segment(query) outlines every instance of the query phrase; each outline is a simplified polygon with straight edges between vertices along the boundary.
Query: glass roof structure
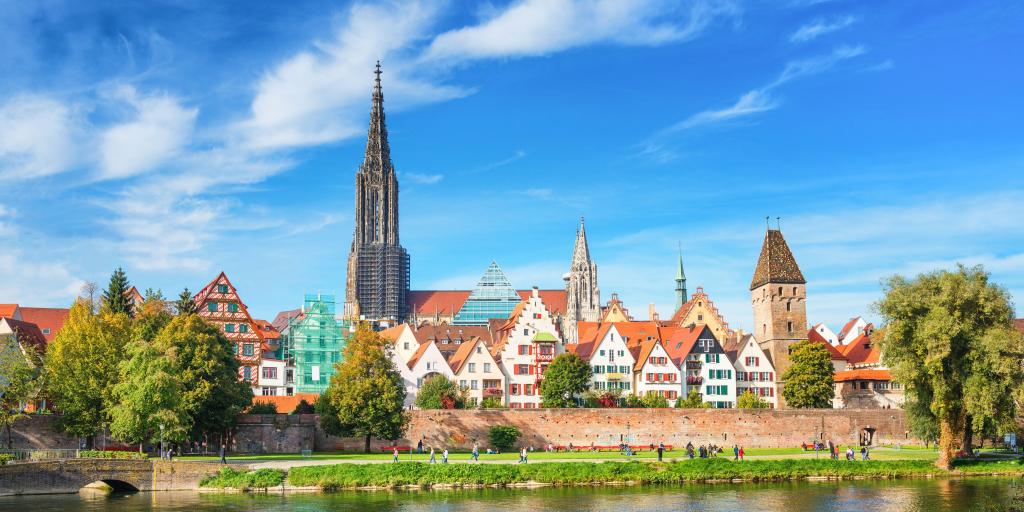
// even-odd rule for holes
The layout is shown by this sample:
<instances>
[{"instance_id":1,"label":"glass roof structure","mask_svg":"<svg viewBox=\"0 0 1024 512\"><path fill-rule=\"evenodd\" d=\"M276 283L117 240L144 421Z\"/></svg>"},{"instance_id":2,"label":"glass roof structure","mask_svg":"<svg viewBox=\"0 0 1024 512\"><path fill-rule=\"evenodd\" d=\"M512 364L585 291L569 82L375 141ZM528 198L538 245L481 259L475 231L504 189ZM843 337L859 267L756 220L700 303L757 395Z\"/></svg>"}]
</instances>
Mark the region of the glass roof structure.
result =
<instances>
[{"instance_id":1,"label":"glass roof structure","mask_svg":"<svg viewBox=\"0 0 1024 512\"><path fill-rule=\"evenodd\" d=\"M473 291L453 319L453 325L487 325L489 318L508 318L518 303L522 300L507 278L496 263L492 261Z\"/></svg>"}]
</instances>

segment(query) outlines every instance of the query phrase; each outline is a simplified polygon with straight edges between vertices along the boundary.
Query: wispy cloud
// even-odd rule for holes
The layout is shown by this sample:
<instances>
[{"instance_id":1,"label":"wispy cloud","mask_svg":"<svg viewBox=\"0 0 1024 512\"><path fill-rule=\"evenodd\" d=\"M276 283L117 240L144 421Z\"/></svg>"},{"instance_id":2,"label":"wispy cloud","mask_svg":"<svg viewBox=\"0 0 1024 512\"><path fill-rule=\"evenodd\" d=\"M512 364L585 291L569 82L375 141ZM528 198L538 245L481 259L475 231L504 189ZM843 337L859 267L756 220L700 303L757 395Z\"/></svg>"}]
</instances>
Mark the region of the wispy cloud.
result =
<instances>
[{"instance_id":1,"label":"wispy cloud","mask_svg":"<svg viewBox=\"0 0 1024 512\"><path fill-rule=\"evenodd\" d=\"M444 174L432 174L410 173L402 173L401 177L416 184L427 185L437 184L444 178Z\"/></svg>"},{"instance_id":2,"label":"wispy cloud","mask_svg":"<svg viewBox=\"0 0 1024 512\"><path fill-rule=\"evenodd\" d=\"M753 90L744 94L731 106L716 110L707 110L696 114L666 129L666 132L680 131L703 125L721 122L747 116L774 109L779 104L764 90Z\"/></svg>"},{"instance_id":3,"label":"wispy cloud","mask_svg":"<svg viewBox=\"0 0 1024 512\"><path fill-rule=\"evenodd\" d=\"M124 178L148 171L158 167L179 153L190 140L198 112L198 108L185 108L175 99L163 93L145 97L139 95L133 86L121 86L114 96L130 105L134 112L131 120L106 128L101 137L101 179Z\"/></svg>"},{"instance_id":4,"label":"wispy cloud","mask_svg":"<svg viewBox=\"0 0 1024 512\"><path fill-rule=\"evenodd\" d=\"M700 0L689 3L688 7L674 7L665 2L654 0L522 0L479 24L450 31L437 36L431 43L424 56L427 61L455 61L486 58L537 56L602 42L630 45L652 46L688 40L698 35L719 18L738 15L739 9L735 2Z\"/></svg>"},{"instance_id":5,"label":"wispy cloud","mask_svg":"<svg viewBox=\"0 0 1024 512\"><path fill-rule=\"evenodd\" d=\"M552 189L548 188L531 188L523 191L523 194L536 199L549 199L553 197L553 193Z\"/></svg>"},{"instance_id":6,"label":"wispy cloud","mask_svg":"<svg viewBox=\"0 0 1024 512\"><path fill-rule=\"evenodd\" d=\"M0 178L7 180L31 179L60 173L68 170L76 164L77 152L76 138L81 122L71 108L63 102L48 96L32 94L13 96L0 106Z\"/></svg>"},{"instance_id":7,"label":"wispy cloud","mask_svg":"<svg viewBox=\"0 0 1024 512\"><path fill-rule=\"evenodd\" d=\"M841 30L859 21L859 18L850 15L846 15L831 20L819 19L807 24L803 25L790 36L790 41L794 43L802 43L810 41L824 35Z\"/></svg>"},{"instance_id":8,"label":"wispy cloud","mask_svg":"<svg viewBox=\"0 0 1024 512\"><path fill-rule=\"evenodd\" d=\"M522 159L526 157L527 153L521 149L516 151L513 155L507 158L481 166L473 170L472 172L483 172L506 166Z\"/></svg>"}]
</instances>

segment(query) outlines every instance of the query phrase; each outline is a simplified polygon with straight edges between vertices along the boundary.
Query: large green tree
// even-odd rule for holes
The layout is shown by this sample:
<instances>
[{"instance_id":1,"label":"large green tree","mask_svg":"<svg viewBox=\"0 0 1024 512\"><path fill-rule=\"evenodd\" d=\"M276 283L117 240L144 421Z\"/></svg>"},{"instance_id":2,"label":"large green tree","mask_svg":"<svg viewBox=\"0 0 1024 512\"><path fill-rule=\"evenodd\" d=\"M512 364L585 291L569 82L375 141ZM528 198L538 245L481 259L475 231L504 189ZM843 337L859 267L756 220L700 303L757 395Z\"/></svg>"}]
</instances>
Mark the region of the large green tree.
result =
<instances>
[{"instance_id":1,"label":"large green tree","mask_svg":"<svg viewBox=\"0 0 1024 512\"><path fill-rule=\"evenodd\" d=\"M327 412L334 417L321 418L321 426L329 434L343 436L361 436L365 438L365 451L369 454L371 438L386 439L398 439L404 432L409 420L403 409L406 394L401 377L389 356L387 341L364 324L360 324L345 348L343 361L338 364L327 389L317 402L318 409Z\"/></svg>"},{"instance_id":2,"label":"large green tree","mask_svg":"<svg viewBox=\"0 0 1024 512\"><path fill-rule=\"evenodd\" d=\"M179 411L188 417L187 424L191 426L194 434L222 434L234 424L236 416L251 404L254 395L248 385L239 381L238 368L234 344L227 339L219 329L194 313L174 317L156 336L153 343L172 359L172 369L181 381L181 403Z\"/></svg>"},{"instance_id":3,"label":"large green tree","mask_svg":"<svg viewBox=\"0 0 1024 512\"><path fill-rule=\"evenodd\" d=\"M564 353L555 357L545 371L539 390L542 400L542 407L562 408L575 407L576 403L574 397L581 394L588 389L592 371L588 363L574 353Z\"/></svg>"},{"instance_id":4,"label":"large green tree","mask_svg":"<svg viewBox=\"0 0 1024 512\"><path fill-rule=\"evenodd\" d=\"M831 355L823 344L805 340L790 345L790 353L791 365L782 375L782 379L785 383L782 390L782 394L787 406L794 408L831 408L833 399L835 395L834 384L834 372L831 360Z\"/></svg>"},{"instance_id":5,"label":"large green tree","mask_svg":"<svg viewBox=\"0 0 1024 512\"><path fill-rule=\"evenodd\" d=\"M59 425L66 431L76 436L85 437L90 447L93 438L103 427L107 420L107 412L113 402L113 388L120 378L118 364L124 357L124 348L131 327L129 317L124 313L115 313L105 309L100 314L93 314L91 302L80 298L72 305L64 325L47 349L44 368L46 393L60 414Z\"/></svg>"},{"instance_id":6,"label":"large green tree","mask_svg":"<svg viewBox=\"0 0 1024 512\"><path fill-rule=\"evenodd\" d=\"M756 395L748 389L737 398L737 408L742 409L766 409L770 407L769 403L760 397Z\"/></svg>"},{"instance_id":7,"label":"large green tree","mask_svg":"<svg viewBox=\"0 0 1024 512\"><path fill-rule=\"evenodd\" d=\"M21 405L30 402L37 395L41 382L42 359L34 345L19 341L21 333L16 330L11 335L0 338L0 425L5 433L5 447L11 449L11 428L16 421L26 416Z\"/></svg>"},{"instance_id":8,"label":"large green tree","mask_svg":"<svg viewBox=\"0 0 1024 512\"><path fill-rule=\"evenodd\" d=\"M990 282L989 275L981 266L969 268L959 264L955 271L943 270L922 274L911 280L898 275L890 278L884 284L885 297L875 305L886 322L886 332L880 346L884 363L891 368L894 380L904 385L907 403L906 412L914 417L910 423L919 432L938 432L940 455L936 465L948 469L958 449L971 452L973 431L982 432L1010 424L1019 412L1024 388L1024 337L1012 328L1013 306L1006 290Z\"/></svg>"},{"instance_id":9,"label":"large green tree","mask_svg":"<svg viewBox=\"0 0 1024 512\"><path fill-rule=\"evenodd\" d=\"M175 309L178 315L182 315L196 313L196 307L193 301L192 295L189 289L186 287L179 295L175 303Z\"/></svg>"},{"instance_id":10,"label":"large green tree","mask_svg":"<svg viewBox=\"0 0 1024 512\"><path fill-rule=\"evenodd\" d=\"M130 288L130 284L125 272L122 268L118 267L112 274L106 290L102 293L103 305L104 309L112 313L122 313L126 315L130 318L134 315L131 298L126 294Z\"/></svg>"},{"instance_id":11,"label":"large green tree","mask_svg":"<svg viewBox=\"0 0 1024 512\"><path fill-rule=\"evenodd\" d=\"M442 375L437 374L426 379L420 387L415 400L415 405L421 409L459 409L464 408L466 400L464 392L458 388L456 384Z\"/></svg>"}]
</instances>

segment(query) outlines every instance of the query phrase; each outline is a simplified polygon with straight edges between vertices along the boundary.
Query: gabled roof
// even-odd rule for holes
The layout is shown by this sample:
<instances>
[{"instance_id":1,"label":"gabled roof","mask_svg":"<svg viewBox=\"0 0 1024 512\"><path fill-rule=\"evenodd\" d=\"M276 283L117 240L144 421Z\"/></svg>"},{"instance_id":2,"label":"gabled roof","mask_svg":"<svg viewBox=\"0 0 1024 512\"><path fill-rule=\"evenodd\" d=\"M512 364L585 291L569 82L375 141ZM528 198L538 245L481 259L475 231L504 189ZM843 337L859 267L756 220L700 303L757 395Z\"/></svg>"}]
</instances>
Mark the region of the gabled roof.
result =
<instances>
[{"instance_id":1,"label":"gabled roof","mask_svg":"<svg viewBox=\"0 0 1024 512\"><path fill-rule=\"evenodd\" d=\"M479 338L487 344L491 341L490 332L487 327L478 325L468 326L456 326L443 323L439 325L428 324L412 327L412 332L419 343L423 343L434 340L441 344L460 344L475 337Z\"/></svg>"},{"instance_id":2,"label":"gabled roof","mask_svg":"<svg viewBox=\"0 0 1024 512\"><path fill-rule=\"evenodd\" d=\"M416 351L412 355L406 365L411 369L414 367L421 357L425 354L429 347L434 343L431 342L420 344Z\"/></svg>"},{"instance_id":3,"label":"gabled roof","mask_svg":"<svg viewBox=\"0 0 1024 512\"><path fill-rule=\"evenodd\" d=\"M473 352L478 345L486 346L481 339L475 337L461 344L454 354L452 354L448 360L449 366L454 374L458 374Z\"/></svg>"},{"instance_id":4,"label":"gabled roof","mask_svg":"<svg viewBox=\"0 0 1024 512\"><path fill-rule=\"evenodd\" d=\"M223 270L217 276L197 293L193 298L193 302L198 310L208 299L211 294L216 293L216 286L222 279L227 285L229 290L227 295L233 295L238 304L240 312L243 312L246 319L250 324L255 325L253 319L248 311L246 304L243 302L235 287L226 275ZM260 329L253 329L260 341L264 342L264 336ZM204 311L200 310L200 316L204 315Z\"/></svg>"},{"instance_id":5,"label":"gabled roof","mask_svg":"<svg viewBox=\"0 0 1024 512\"><path fill-rule=\"evenodd\" d=\"M257 329L263 333L265 340L269 341L272 340L276 340L280 338L280 332L268 321L261 319L254 319L254 323Z\"/></svg>"},{"instance_id":6,"label":"gabled roof","mask_svg":"<svg viewBox=\"0 0 1024 512\"><path fill-rule=\"evenodd\" d=\"M41 331L47 342L52 341L63 327L69 313L69 309L65 308L46 308L22 307L20 310L22 320L35 324Z\"/></svg>"},{"instance_id":7,"label":"gabled roof","mask_svg":"<svg viewBox=\"0 0 1024 512\"><path fill-rule=\"evenodd\" d=\"M850 319L843 327L838 334L837 337L840 340L844 340L850 332L858 322L862 318L858 316Z\"/></svg>"},{"instance_id":8,"label":"gabled roof","mask_svg":"<svg viewBox=\"0 0 1024 512\"><path fill-rule=\"evenodd\" d=\"M857 380L888 381L892 380L890 371L882 369L855 369L835 372L834 377L834 382L845 382Z\"/></svg>"},{"instance_id":9,"label":"gabled roof","mask_svg":"<svg viewBox=\"0 0 1024 512\"><path fill-rule=\"evenodd\" d=\"M832 360L845 360L847 359L840 350L835 347L814 328L811 328L808 332L808 339L811 341L823 344L829 352Z\"/></svg>"},{"instance_id":10,"label":"gabled roof","mask_svg":"<svg viewBox=\"0 0 1024 512\"><path fill-rule=\"evenodd\" d=\"M396 341L406 329L412 329L408 324L402 323L386 329L379 332L380 336L392 342Z\"/></svg>"},{"instance_id":11,"label":"gabled roof","mask_svg":"<svg viewBox=\"0 0 1024 512\"><path fill-rule=\"evenodd\" d=\"M634 371L641 371L654 349L661 343L658 339L646 340L636 346L635 352L632 348L631 351L635 359Z\"/></svg>"},{"instance_id":12,"label":"gabled roof","mask_svg":"<svg viewBox=\"0 0 1024 512\"><path fill-rule=\"evenodd\" d=\"M415 316L428 317L435 315L452 316L458 312L473 292L469 290L410 290L407 295L407 303ZM557 316L564 314L566 307L566 291L562 289L554 289L552 290L539 290L539 295L550 313ZM516 292L523 301L531 296L532 290L517 290Z\"/></svg>"},{"instance_id":13,"label":"gabled roof","mask_svg":"<svg viewBox=\"0 0 1024 512\"><path fill-rule=\"evenodd\" d=\"M794 284L806 284L806 281L780 230L767 229L762 248L753 276L750 289L753 290L767 283Z\"/></svg>"},{"instance_id":14,"label":"gabled roof","mask_svg":"<svg viewBox=\"0 0 1024 512\"><path fill-rule=\"evenodd\" d=\"M876 364L880 362L880 351L876 343L872 342L869 334L863 333L843 347L843 355L851 365L870 364Z\"/></svg>"},{"instance_id":15,"label":"gabled roof","mask_svg":"<svg viewBox=\"0 0 1024 512\"><path fill-rule=\"evenodd\" d=\"M692 294L691 298L678 309L673 315L669 322L669 325L682 325L692 309L699 304L703 304L711 312L726 331L729 331L729 325L721 314L714 302L702 287L697 287L696 291Z\"/></svg>"},{"instance_id":16,"label":"gabled roof","mask_svg":"<svg viewBox=\"0 0 1024 512\"><path fill-rule=\"evenodd\" d=\"M37 351L41 355L46 351L46 340L39 328L35 324L28 322L7 317L0 317L0 322L6 323L12 332L16 333L18 342L25 348L31 348Z\"/></svg>"},{"instance_id":17,"label":"gabled roof","mask_svg":"<svg viewBox=\"0 0 1024 512\"><path fill-rule=\"evenodd\" d=\"M295 308L297 309L288 310L279 312L271 323L275 329L276 329L280 332L287 328L291 320L300 318L303 314L301 308Z\"/></svg>"},{"instance_id":18,"label":"gabled roof","mask_svg":"<svg viewBox=\"0 0 1024 512\"><path fill-rule=\"evenodd\" d=\"M705 324L696 324L688 326L672 328L663 343L664 347L675 364L679 367L692 350L697 341L705 331L712 338L717 339L711 331Z\"/></svg>"},{"instance_id":19,"label":"gabled roof","mask_svg":"<svg viewBox=\"0 0 1024 512\"><path fill-rule=\"evenodd\" d=\"M0 304L0 317L17 318L16 312L17 313L19 309L19 304Z\"/></svg>"}]
</instances>

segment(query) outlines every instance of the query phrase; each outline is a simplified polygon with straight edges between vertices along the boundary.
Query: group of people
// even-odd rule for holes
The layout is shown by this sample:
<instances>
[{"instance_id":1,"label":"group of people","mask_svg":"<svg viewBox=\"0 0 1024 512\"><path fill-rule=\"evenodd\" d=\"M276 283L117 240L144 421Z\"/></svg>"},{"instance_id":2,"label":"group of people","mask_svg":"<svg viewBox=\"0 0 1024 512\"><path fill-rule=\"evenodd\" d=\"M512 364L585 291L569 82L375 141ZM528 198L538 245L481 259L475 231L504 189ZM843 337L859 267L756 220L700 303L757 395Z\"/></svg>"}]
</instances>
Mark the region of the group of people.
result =
<instances>
[{"instance_id":1,"label":"group of people","mask_svg":"<svg viewBox=\"0 0 1024 512\"><path fill-rule=\"evenodd\" d=\"M696 447L689 441L686 446L686 451L687 455L690 459L694 459L695 457L704 458L716 458L719 454L724 453L723 449L715 444L703 445ZM738 460L742 460L743 448L736 445L734 445L734 457Z\"/></svg>"},{"instance_id":2,"label":"group of people","mask_svg":"<svg viewBox=\"0 0 1024 512\"><path fill-rule=\"evenodd\" d=\"M479 462L480 452L479 444L474 443L471 454L470 461ZM434 447L429 447L429 457L428 462L432 464L437 464L437 454ZM524 446L520 451L520 457L519 462L524 463L528 462L528 450ZM441 464L448 464L449 453L446 447L441 453ZM424 446L422 438L417 444L416 453L420 454L424 454ZM393 449L393 462L400 462L399 454L399 450L396 445ZM490 448L486 450L486 454L497 454L498 452Z\"/></svg>"},{"instance_id":3,"label":"group of people","mask_svg":"<svg viewBox=\"0 0 1024 512\"><path fill-rule=\"evenodd\" d=\"M838 461L841 448L830 439L827 443L821 442L815 442L813 446L816 451L821 451L827 448L830 453L830 459ZM845 452L845 457L847 461L856 461L856 453L853 446L848 446ZM870 451L867 446L861 446L860 450L861 460L866 461L870 460Z\"/></svg>"}]
</instances>

